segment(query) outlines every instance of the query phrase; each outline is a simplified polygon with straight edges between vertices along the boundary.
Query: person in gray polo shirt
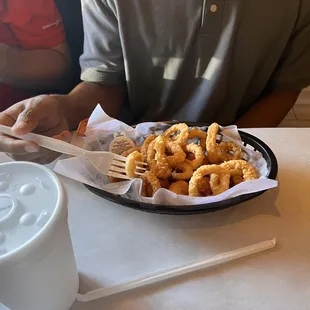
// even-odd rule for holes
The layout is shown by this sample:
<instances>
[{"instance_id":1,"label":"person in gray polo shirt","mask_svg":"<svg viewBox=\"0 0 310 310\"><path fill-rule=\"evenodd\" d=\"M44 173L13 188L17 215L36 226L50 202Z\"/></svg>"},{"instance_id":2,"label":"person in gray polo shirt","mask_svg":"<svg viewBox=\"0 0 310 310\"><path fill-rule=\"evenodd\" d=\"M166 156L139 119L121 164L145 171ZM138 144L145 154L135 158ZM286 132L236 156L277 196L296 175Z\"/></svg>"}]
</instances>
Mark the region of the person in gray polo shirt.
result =
<instances>
[{"instance_id":1,"label":"person in gray polo shirt","mask_svg":"<svg viewBox=\"0 0 310 310\"><path fill-rule=\"evenodd\" d=\"M12 126L15 133L23 134L32 130L48 135L54 135L68 129L76 128L79 122L90 114L98 102L109 115L131 124L146 121L177 120L209 123L215 121L223 125L236 124L241 127L266 127L277 126L294 104L301 90L310 84L310 0L304 0L136 0L81 0L85 34L84 53L80 60L83 82L67 96L42 96L17 104L0 115L0 123ZM0 150L13 153L28 154L32 159L39 155L37 145L1 136L0 141Z\"/></svg>"}]
</instances>

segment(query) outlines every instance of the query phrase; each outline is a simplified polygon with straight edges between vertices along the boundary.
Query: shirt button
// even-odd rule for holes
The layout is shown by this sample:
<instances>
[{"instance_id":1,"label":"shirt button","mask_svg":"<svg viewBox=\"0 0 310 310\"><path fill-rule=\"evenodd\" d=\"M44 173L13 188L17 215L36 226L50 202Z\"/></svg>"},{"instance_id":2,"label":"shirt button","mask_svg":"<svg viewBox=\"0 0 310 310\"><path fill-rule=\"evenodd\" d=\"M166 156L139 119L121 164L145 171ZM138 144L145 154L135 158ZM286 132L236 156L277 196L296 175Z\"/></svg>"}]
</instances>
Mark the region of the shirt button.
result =
<instances>
[{"instance_id":1,"label":"shirt button","mask_svg":"<svg viewBox=\"0 0 310 310\"><path fill-rule=\"evenodd\" d=\"M210 10L213 14L214 13L217 11L217 5L213 4L212 6L211 4Z\"/></svg>"}]
</instances>

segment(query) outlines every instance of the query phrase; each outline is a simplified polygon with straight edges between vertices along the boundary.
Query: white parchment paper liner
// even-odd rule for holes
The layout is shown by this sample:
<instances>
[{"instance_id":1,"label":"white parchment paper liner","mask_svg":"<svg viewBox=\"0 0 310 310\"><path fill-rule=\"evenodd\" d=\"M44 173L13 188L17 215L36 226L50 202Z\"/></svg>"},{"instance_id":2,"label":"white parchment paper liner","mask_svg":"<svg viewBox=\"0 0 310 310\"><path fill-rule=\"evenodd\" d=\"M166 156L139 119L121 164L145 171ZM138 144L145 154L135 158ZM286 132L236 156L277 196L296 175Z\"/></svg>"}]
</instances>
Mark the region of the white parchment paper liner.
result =
<instances>
[{"instance_id":1,"label":"white parchment paper liner","mask_svg":"<svg viewBox=\"0 0 310 310\"><path fill-rule=\"evenodd\" d=\"M236 186L217 196L205 197L193 197L178 195L165 189L159 189L152 198L147 198L140 195L142 181L138 179L116 183L108 183L107 177L98 172L86 159L80 158L71 158L58 161L54 169L58 173L75 180L117 195L121 195L126 198L139 201L156 204L181 205L191 205L209 203L215 202L235 197L240 195L252 193L277 187L278 182L265 177L268 175L267 164L261 153L242 147L248 156L247 160L256 168L259 174L260 178L256 180L244 182ZM108 151L109 145L114 140L114 133L125 132L128 137L134 141L137 146L141 145L145 136L153 132L160 133L162 127L163 130L165 125L154 123L140 123L135 129L119 121L108 116L98 104L91 116L87 127L86 136L83 147L88 149L100 151ZM241 145L241 139L238 133L236 126L222 127L223 140L226 137L233 140Z\"/></svg>"}]
</instances>

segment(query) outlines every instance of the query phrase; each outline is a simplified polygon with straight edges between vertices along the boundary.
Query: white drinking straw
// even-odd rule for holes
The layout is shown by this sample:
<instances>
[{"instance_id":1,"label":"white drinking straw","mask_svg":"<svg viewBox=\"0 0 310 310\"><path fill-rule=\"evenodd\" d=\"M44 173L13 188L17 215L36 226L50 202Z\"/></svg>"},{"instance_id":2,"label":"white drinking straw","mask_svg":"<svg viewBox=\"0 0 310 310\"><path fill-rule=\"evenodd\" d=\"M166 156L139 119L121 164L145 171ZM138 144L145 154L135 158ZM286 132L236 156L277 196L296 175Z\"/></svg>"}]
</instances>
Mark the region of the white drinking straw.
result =
<instances>
[{"instance_id":1,"label":"white drinking straw","mask_svg":"<svg viewBox=\"0 0 310 310\"><path fill-rule=\"evenodd\" d=\"M242 248L220 254L202 261L194 262L185 265L172 268L167 270L161 271L151 274L139 279L108 287L91 291L84 295L78 294L77 297L77 301L84 302L89 302L101 298L106 297L120 293L160 282L183 275L225 263L270 249L274 248L276 245L276 238L265 241Z\"/></svg>"}]
</instances>

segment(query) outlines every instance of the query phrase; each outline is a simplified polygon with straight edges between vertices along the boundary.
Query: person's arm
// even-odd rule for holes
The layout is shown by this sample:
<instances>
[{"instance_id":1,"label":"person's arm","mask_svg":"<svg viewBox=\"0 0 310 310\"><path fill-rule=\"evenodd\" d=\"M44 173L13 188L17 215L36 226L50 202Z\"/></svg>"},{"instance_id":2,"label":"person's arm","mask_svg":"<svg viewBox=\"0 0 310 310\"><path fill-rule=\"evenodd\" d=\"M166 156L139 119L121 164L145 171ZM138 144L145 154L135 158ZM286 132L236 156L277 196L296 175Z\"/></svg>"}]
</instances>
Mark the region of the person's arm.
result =
<instances>
[{"instance_id":1,"label":"person's arm","mask_svg":"<svg viewBox=\"0 0 310 310\"><path fill-rule=\"evenodd\" d=\"M61 16L55 5L54 0L34 0L30 1L10 0L5 12L8 21L7 25L19 43L18 47L10 47L0 43L0 83L8 84L19 88L23 88L38 91L43 91L59 89L66 89L68 82L71 63L71 59L66 40L65 31Z\"/></svg>"},{"instance_id":2,"label":"person's arm","mask_svg":"<svg viewBox=\"0 0 310 310\"><path fill-rule=\"evenodd\" d=\"M49 111L50 108L59 111L53 114L53 126L57 125L60 121L55 116L55 114L64 122L69 129L76 129L80 121L89 117L97 104L100 104L105 112L112 117L118 118L127 94L123 56L122 49L118 32L118 23L115 13L106 0L82 0L84 31L84 53L80 59L82 70L82 75L81 77L84 82L80 84L67 95L61 95L39 96L16 105L23 108L21 116L18 116L18 120L17 124L14 128L20 135L36 129L38 123L52 115ZM17 113L13 106L10 110L14 112L15 118ZM29 123L29 117L36 120Z\"/></svg>"},{"instance_id":3,"label":"person's arm","mask_svg":"<svg viewBox=\"0 0 310 310\"><path fill-rule=\"evenodd\" d=\"M38 90L46 88L56 84L60 86L65 84L66 80L69 76L71 62L67 44L65 42L55 47L41 49L27 50L20 48L10 47L0 43L0 82L6 84L22 88Z\"/></svg>"},{"instance_id":4,"label":"person's arm","mask_svg":"<svg viewBox=\"0 0 310 310\"><path fill-rule=\"evenodd\" d=\"M76 87L69 95L61 96L51 96L56 98L60 105L63 111L69 127L72 130L76 129L80 121L90 116L97 104L100 104L105 112L111 117L118 118L126 97L126 86L105 86L87 82L83 82Z\"/></svg>"},{"instance_id":5,"label":"person's arm","mask_svg":"<svg viewBox=\"0 0 310 310\"><path fill-rule=\"evenodd\" d=\"M278 92L272 93L266 96L257 102L240 118L235 122L238 127L248 128L261 127L277 127L282 121L294 105L301 91L292 91L290 92Z\"/></svg>"},{"instance_id":6,"label":"person's arm","mask_svg":"<svg viewBox=\"0 0 310 310\"><path fill-rule=\"evenodd\" d=\"M116 11L109 0L82 0L82 7L84 31L84 52L80 59L82 71L81 78L84 82L80 84L67 96L58 96L65 113L70 129L76 128L81 120L90 116L91 113L97 104L100 104L105 112L112 117L119 117L120 112L126 97L127 92L125 76L124 62L122 48L118 31L118 23Z\"/></svg>"},{"instance_id":7,"label":"person's arm","mask_svg":"<svg viewBox=\"0 0 310 310\"><path fill-rule=\"evenodd\" d=\"M0 114L0 123L12 127L13 132L19 135L24 135L32 131L44 135L61 137L61 133L77 127L80 121L90 116L95 106L100 103L105 112L113 117L118 117L126 97L126 85L124 63L118 30L118 26L115 8L110 7L111 2L106 0L82 0L85 34L85 52L81 59L82 75L84 82L79 85L68 95L42 95L17 103ZM0 151L15 154L17 159L30 160L41 163L45 163L56 157L52 154L47 156L35 143L16 139L0 134Z\"/></svg>"},{"instance_id":8,"label":"person's arm","mask_svg":"<svg viewBox=\"0 0 310 310\"><path fill-rule=\"evenodd\" d=\"M307 87L310 83L310 1L306 0L301 0L299 15L296 22L296 26L278 64L270 80L262 97L251 107L245 107L245 112L235 123L241 127L274 127L279 125L286 115L294 105L301 90Z\"/></svg>"}]
</instances>

